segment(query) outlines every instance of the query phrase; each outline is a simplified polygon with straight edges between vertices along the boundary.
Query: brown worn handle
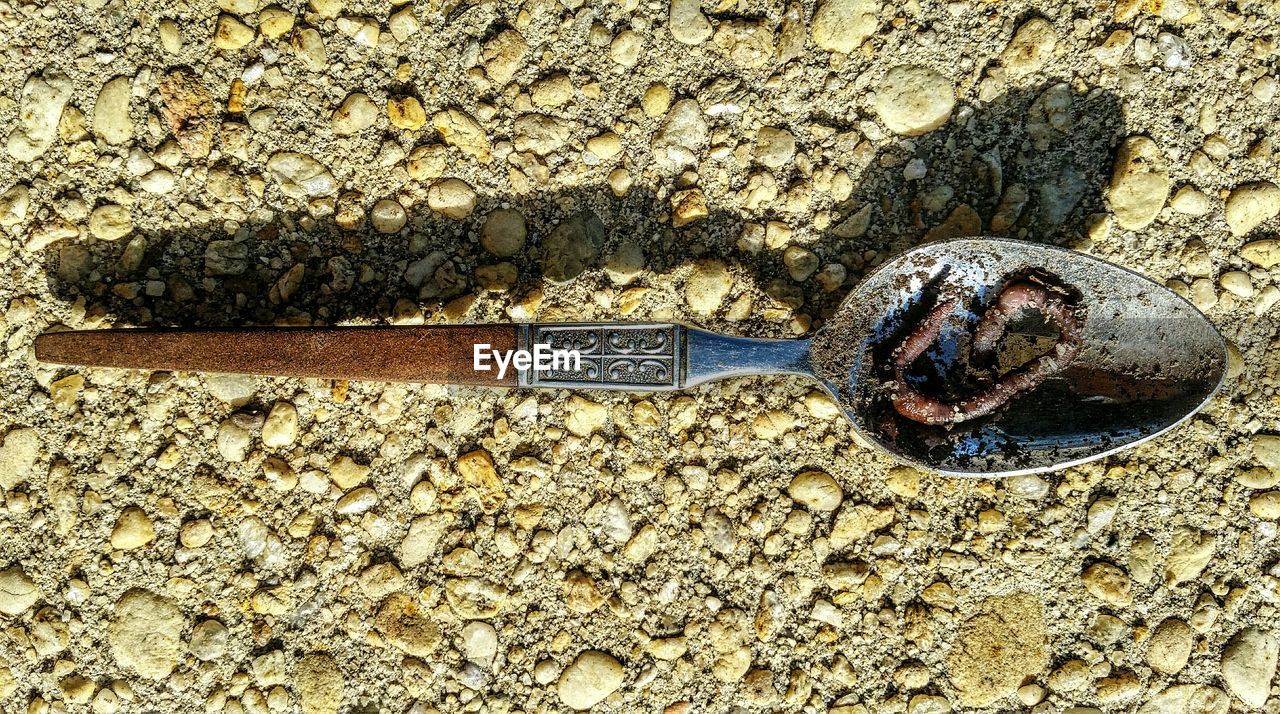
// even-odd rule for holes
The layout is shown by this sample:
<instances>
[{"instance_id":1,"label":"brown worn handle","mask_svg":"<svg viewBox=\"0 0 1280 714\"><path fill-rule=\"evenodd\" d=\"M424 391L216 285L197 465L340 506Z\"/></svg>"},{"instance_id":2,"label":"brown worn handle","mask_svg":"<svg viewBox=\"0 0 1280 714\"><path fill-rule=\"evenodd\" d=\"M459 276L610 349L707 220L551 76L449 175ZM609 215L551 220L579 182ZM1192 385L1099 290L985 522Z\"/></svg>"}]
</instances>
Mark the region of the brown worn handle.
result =
<instances>
[{"instance_id":1,"label":"brown worn handle","mask_svg":"<svg viewBox=\"0 0 1280 714\"><path fill-rule=\"evenodd\" d=\"M493 350L508 351L518 349L518 325L492 325L411 326L199 329L118 329L46 333L35 339L36 359L55 364L180 371L200 371L297 377L496 386L516 386L517 370L509 370L500 379L496 370L478 371L473 368L474 345L489 344Z\"/></svg>"}]
</instances>

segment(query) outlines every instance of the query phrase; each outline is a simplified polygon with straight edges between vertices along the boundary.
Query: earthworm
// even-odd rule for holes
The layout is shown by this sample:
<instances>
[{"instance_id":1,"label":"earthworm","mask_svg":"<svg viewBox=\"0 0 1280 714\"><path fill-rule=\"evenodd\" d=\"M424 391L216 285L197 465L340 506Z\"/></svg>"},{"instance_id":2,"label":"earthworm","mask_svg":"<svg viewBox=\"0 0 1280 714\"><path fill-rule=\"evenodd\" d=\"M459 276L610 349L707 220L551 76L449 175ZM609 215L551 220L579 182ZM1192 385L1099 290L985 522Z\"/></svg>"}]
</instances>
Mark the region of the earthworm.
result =
<instances>
[{"instance_id":1,"label":"earthworm","mask_svg":"<svg viewBox=\"0 0 1280 714\"><path fill-rule=\"evenodd\" d=\"M903 342L894 353L895 391L893 397L893 405L899 414L915 421L928 424L942 424L954 421L954 407L941 401L927 397L910 387L905 378L905 369L920 356L938 336L943 322L959 301L953 298L941 302L931 310L921 323Z\"/></svg>"},{"instance_id":2,"label":"earthworm","mask_svg":"<svg viewBox=\"0 0 1280 714\"><path fill-rule=\"evenodd\" d=\"M1033 389L1049 377L1061 371L1077 357L1082 346L1082 319L1075 308L1064 301L1060 292L1031 279L1017 279L1003 285L994 303L981 317L975 329L970 351L970 361L993 362L998 341L1005 335L1009 320L1024 308L1034 308L1059 329L1059 339L1052 350L1005 374L987 388L957 403L949 403L927 396L910 386L905 377L906 370L937 338L944 320L957 304L956 298L944 300L934 307L917 328L909 334L893 355L894 381L893 406L900 415L917 422L930 425L942 425L962 422L989 414L1023 392Z\"/></svg>"}]
</instances>

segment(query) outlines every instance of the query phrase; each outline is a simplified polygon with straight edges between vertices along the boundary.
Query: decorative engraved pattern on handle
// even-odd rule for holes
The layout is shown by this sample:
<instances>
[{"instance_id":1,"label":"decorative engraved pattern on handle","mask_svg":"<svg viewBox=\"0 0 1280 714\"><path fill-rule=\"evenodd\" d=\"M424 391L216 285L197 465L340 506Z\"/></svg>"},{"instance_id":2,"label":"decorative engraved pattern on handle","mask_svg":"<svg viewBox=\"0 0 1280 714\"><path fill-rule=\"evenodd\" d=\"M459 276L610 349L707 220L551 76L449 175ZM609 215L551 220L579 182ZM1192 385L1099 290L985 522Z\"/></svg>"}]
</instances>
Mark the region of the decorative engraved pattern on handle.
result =
<instances>
[{"instance_id":1,"label":"decorative engraved pattern on handle","mask_svg":"<svg viewBox=\"0 0 1280 714\"><path fill-rule=\"evenodd\" d=\"M638 329L634 330L608 329L605 333L605 341L609 352L616 354L672 355L671 335L669 331L662 329Z\"/></svg>"},{"instance_id":2,"label":"decorative engraved pattern on handle","mask_svg":"<svg viewBox=\"0 0 1280 714\"><path fill-rule=\"evenodd\" d=\"M679 325L659 323L613 324L544 323L528 326L523 345L527 350L534 344L547 344L557 350L577 350L581 356L580 370L546 370L530 369L521 375L521 384L542 387L593 387L609 389L675 389L679 387L682 355L682 329Z\"/></svg>"},{"instance_id":3,"label":"decorative engraved pattern on handle","mask_svg":"<svg viewBox=\"0 0 1280 714\"><path fill-rule=\"evenodd\" d=\"M624 383L641 383L652 384L669 382L671 375L671 366L669 361L657 359L606 358L606 375L609 381Z\"/></svg>"},{"instance_id":4,"label":"decorative engraved pattern on handle","mask_svg":"<svg viewBox=\"0 0 1280 714\"><path fill-rule=\"evenodd\" d=\"M600 350L601 336L598 330L582 330L547 328L539 327L535 343L548 344L555 350L575 350L584 355L591 354L598 354Z\"/></svg>"}]
</instances>

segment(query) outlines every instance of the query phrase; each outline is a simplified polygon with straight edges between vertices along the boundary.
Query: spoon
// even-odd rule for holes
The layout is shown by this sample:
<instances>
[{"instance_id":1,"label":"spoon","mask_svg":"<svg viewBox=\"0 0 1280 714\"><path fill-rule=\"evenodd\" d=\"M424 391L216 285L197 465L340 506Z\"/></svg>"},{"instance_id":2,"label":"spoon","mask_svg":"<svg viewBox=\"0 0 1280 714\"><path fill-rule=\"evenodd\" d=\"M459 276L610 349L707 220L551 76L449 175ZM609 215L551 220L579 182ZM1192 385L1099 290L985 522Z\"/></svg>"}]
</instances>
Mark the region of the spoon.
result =
<instances>
[{"instance_id":1,"label":"spoon","mask_svg":"<svg viewBox=\"0 0 1280 714\"><path fill-rule=\"evenodd\" d=\"M963 238L921 245L883 264L854 288L831 319L809 339L779 340L733 337L672 323L567 323L409 326L193 329L117 329L45 333L35 340L36 359L53 364L271 375L276 376L498 386L643 391L676 391L727 377L772 374L813 377L836 400L858 434L906 463L953 476L1008 476L1043 472L1094 460L1149 440L1181 423L1206 404L1224 380L1227 361L1225 342L1205 316L1180 296L1132 271L1067 249L1001 238ZM921 356L925 374L912 376L920 390L956 371L979 311L1011 277L1034 271L1054 276L1086 310L1079 352L1066 368L984 417L947 425L917 423L896 413L886 387L893 353L927 312L932 320L945 311L936 339ZM1013 367L1042 352L1058 338L1047 325L1012 319L1006 342L1021 344L1023 356L1007 351ZM537 363L537 351L577 350L579 362Z\"/></svg>"}]
</instances>

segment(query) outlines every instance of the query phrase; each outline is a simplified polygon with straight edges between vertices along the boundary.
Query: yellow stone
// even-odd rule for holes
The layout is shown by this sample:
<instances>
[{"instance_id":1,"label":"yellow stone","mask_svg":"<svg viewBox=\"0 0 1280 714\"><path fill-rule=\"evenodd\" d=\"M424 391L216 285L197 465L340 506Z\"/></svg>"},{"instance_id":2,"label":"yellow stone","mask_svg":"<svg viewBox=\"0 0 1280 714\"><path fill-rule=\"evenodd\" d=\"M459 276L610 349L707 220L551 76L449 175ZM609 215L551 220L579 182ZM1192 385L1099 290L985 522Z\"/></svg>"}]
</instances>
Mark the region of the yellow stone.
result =
<instances>
[{"instance_id":1,"label":"yellow stone","mask_svg":"<svg viewBox=\"0 0 1280 714\"><path fill-rule=\"evenodd\" d=\"M398 128L415 131L425 125L427 118L423 107L418 99L414 97L405 97L388 99L387 110L391 124Z\"/></svg>"},{"instance_id":2,"label":"yellow stone","mask_svg":"<svg viewBox=\"0 0 1280 714\"><path fill-rule=\"evenodd\" d=\"M232 82L230 87L227 105L227 109L229 113L237 114L243 112L245 106L244 102L247 94L247 88L244 82L240 78L236 78Z\"/></svg>"},{"instance_id":3,"label":"yellow stone","mask_svg":"<svg viewBox=\"0 0 1280 714\"><path fill-rule=\"evenodd\" d=\"M74 410L79 395L84 385L84 378L80 375L74 374L51 383L49 388L51 400L58 409L68 412Z\"/></svg>"},{"instance_id":4,"label":"yellow stone","mask_svg":"<svg viewBox=\"0 0 1280 714\"><path fill-rule=\"evenodd\" d=\"M918 495L920 483L920 472L914 468L907 466L896 466L890 470L886 479L886 486L893 493L904 498L913 498Z\"/></svg>"},{"instance_id":5,"label":"yellow stone","mask_svg":"<svg viewBox=\"0 0 1280 714\"><path fill-rule=\"evenodd\" d=\"M259 28L262 34L270 39L278 39L292 30L295 21L292 13L279 6L271 6L259 12Z\"/></svg>"},{"instance_id":6,"label":"yellow stone","mask_svg":"<svg viewBox=\"0 0 1280 714\"><path fill-rule=\"evenodd\" d=\"M1264 269L1269 269L1280 263L1280 240L1274 239L1262 239L1245 244L1240 251L1240 255L1252 263Z\"/></svg>"},{"instance_id":7,"label":"yellow stone","mask_svg":"<svg viewBox=\"0 0 1280 714\"><path fill-rule=\"evenodd\" d=\"M1092 595L1115 607L1125 607L1132 603L1131 581L1127 573L1117 566L1109 563L1101 562L1092 565L1083 572L1081 578L1085 588Z\"/></svg>"},{"instance_id":8,"label":"yellow stone","mask_svg":"<svg viewBox=\"0 0 1280 714\"><path fill-rule=\"evenodd\" d=\"M483 449L477 449L458 457L456 467L465 482L477 492L482 510L486 513L494 513L505 500L506 496L502 483L498 475L491 455Z\"/></svg>"},{"instance_id":9,"label":"yellow stone","mask_svg":"<svg viewBox=\"0 0 1280 714\"><path fill-rule=\"evenodd\" d=\"M254 30L236 18L230 15L224 14L217 19L213 40L215 46L220 49L227 50L238 50L249 44L254 39Z\"/></svg>"},{"instance_id":10,"label":"yellow stone","mask_svg":"<svg viewBox=\"0 0 1280 714\"><path fill-rule=\"evenodd\" d=\"M347 456L342 456L335 460L329 470L330 479L343 490L347 491L365 481L371 471L369 467L357 463Z\"/></svg>"},{"instance_id":11,"label":"yellow stone","mask_svg":"<svg viewBox=\"0 0 1280 714\"><path fill-rule=\"evenodd\" d=\"M153 524L149 516L140 508L134 506L124 509L120 515L113 529L110 540L112 547L119 550L132 550L143 546L152 541L155 536Z\"/></svg>"},{"instance_id":12,"label":"yellow stone","mask_svg":"<svg viewBox=\"0 0 1280 714\"><path fill-rule=\"evenodd\" d=\"M647 88L642 100L642 108L647 116L656 117L666 114L671 102L672 94L669 88L660 83L654 83Z\"/></svg>"},{"instance_id":13,"label":"yellow stone","mask_svg":"<svg viewBox=\"0 0 1280 714\"><path fill-rule=\"evenodd\" d=\"M92 235L101 240L114 241L126 236L132 231L133 227L129 209L117 204L107 204L94 209L89 218L89 230Z\"/></svg>"},{"instance_id":14,"label":"yellow stone","mask_svg":"<svg viewBox=\"0 0 1280 714\"><path fill-rule=\"evenodd\" d=\"M328 19L336 18L343 10L345 3L343 0L310 0L310 4L313 10L322 17Z\"/></svg>"},{"instance_id":15,"label":"yellow stone","mask_svg":"<svg viewBox=\"0 0 1280 714\"><path fill-rule=\"evenodd\" d=\"M537 81L532 85L530 93L531 101L537 106L545 108L552 108L562 106L572 99L574 87L569 77L563 74L557 74Z\"/></svg>"},{"instance_id":16,"label":"yellow stone","mask_svg":"<svg viewBox=\"0 0 1280 714\"><path fill-rule=\"evenodd\" d=\"M619 136L611 131L589 139L586 143L587 150L602 160L606 160L613 157L621 151L622 148Z\"/></svg>"},{"instance_id":17,"label":"yellow stone","mask_svg":"<svg viewBox=\"0 0 1280 714\"><path fill-rule=\"evenodd\" d=\"M708 209L703 192L698 189L688 189L675 193L672 197L672 222L674 227L680 227L704 218L708 216Z\"/></svg>"}]
</instances>

